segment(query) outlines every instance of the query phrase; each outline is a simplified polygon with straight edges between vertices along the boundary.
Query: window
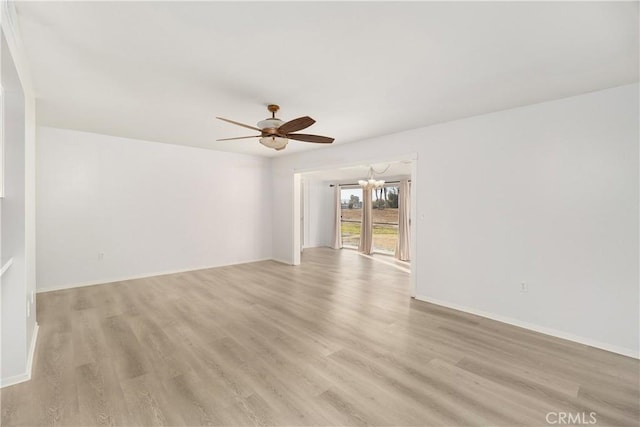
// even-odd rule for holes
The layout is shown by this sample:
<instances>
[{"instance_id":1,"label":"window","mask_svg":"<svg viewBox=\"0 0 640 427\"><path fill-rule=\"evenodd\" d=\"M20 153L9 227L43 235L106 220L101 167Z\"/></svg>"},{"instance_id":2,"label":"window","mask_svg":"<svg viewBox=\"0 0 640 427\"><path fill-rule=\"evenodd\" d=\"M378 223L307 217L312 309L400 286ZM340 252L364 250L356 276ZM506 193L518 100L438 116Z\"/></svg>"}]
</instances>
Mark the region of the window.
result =
<instances>
[{"instance_id":1,"label":"window","mask_svg":"<svg viewBox=\"0 0 640 427\"><path fill-rule=\"evenodd\" d=\"M359 246L362 217L362 188L341 188L341 230L343 246L349 248L356 248Z\"/></svg>"},{"instance_id":2,"label":"window","mask_svg":"<svg viewBox=\"0 0 640 427\"><path fill-rule=\"evenodd\" d=\"M398 237L398 224L399 220L398 207L398 199L399 187L394 185L387 185L378 189L372 190L372 197L373 251L392 255L395 251Z\"/></svg>"}]
</instances>

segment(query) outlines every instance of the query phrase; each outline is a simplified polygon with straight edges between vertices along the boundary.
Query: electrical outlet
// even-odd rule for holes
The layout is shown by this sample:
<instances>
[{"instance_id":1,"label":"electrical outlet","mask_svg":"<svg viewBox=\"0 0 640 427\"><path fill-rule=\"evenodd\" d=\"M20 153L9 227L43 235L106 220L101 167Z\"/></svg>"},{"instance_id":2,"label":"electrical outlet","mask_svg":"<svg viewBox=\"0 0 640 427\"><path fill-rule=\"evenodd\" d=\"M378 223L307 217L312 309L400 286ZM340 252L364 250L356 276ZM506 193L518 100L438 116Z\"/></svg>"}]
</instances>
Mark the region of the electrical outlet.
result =
<instances>
[{"instance_id":1,"label":"electrical outlet","mask_svg":"<svg viewBox=\"0 0 640 427\"><path fill-rule=\"evenodd\" d=\"M98 260L100 261L104 260L104 254L103 252L99 252L98 255Z\"/></svg>"},{"instance_id":2,"label":"electrical outlet","mask_svg":"<svg viewBox=\"0 0 640 427\"><path fill-rule=\"evenodd\" d=\"M29 301L27 301L27 317L30 317L30 309L31 303L30 305Z\"/></svg>"},{"instance_id":3,"label":"electrical outlet","mask_svg":"<svg viewBox=\"0 0 640 427\"><path fill-rule=\"evenodd\" d=\"M524 282L521 282L521 292L523 293L527 293L528 291L528 284Z\"/></svg>"}]
</instances>

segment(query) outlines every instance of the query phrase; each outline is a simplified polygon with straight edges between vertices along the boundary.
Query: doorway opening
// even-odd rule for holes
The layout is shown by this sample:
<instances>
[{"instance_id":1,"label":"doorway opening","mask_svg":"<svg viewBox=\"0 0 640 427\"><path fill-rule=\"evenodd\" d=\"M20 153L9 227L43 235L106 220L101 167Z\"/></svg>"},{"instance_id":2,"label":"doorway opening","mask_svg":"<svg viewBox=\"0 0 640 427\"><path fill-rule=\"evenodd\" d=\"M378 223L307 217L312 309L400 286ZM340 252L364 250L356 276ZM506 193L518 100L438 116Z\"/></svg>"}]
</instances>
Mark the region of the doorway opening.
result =
<instances>
[{"instance_id":1,"label":"doorway opening","mask_svg":"<svg viewBox=\"0 0 640 427\"><path fill-rule=\"evenodd\" d=\"M347 166L308 170L298 170L294 172L294 195L301 198L295 202L294 208L300 208L293 216L301 221L294 232L296 248L335 247L336 235L340 237L339 248L356 252L360 255L391 265L411 274L412 294L416 280L416 274L407 257L396 258L399 236L404 231L404 253L409 250L411 259L415 259L415 229L405 215L401 221L400 209L402 185L409 185L406 191L410 208L405 205L403 211L408 213L410 218L415 218L415 204L410 202L414 199L415 187L411 184L415 179L417 157L413 154L406 157L390 161L353 164ZM371 248L360 253L359 248L363 227L363 215L365 199L371 203L370 237L366 237L371 244ZM359 182L369 175L371 167L375 168L375 180L385 180L384 185L365 189ZM294 263L294 266L302 262L299 249Z\"/></svg>"}]
</instances>

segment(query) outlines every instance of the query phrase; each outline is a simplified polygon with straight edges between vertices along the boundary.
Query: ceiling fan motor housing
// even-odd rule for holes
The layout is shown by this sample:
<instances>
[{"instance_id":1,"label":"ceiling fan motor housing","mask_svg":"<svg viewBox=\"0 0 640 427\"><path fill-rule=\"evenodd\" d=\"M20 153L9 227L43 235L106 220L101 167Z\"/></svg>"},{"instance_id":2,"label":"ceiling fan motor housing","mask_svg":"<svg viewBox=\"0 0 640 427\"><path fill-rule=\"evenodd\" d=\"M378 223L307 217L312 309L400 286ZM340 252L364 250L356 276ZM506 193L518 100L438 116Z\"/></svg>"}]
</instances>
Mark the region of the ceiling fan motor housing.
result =
<instances>
[{"instance_id":1,"label":"ceiling fan motor housing","mask_svg":"<svg viewBox=\"0 0 640 427\"><path fill-rule=\"evenodd\" d=\"M277 118L268 118L257 123L257 127L262 130L263 134L275 134L278 128L284 123L281 119Z\"/></svg>"}]
</instances>

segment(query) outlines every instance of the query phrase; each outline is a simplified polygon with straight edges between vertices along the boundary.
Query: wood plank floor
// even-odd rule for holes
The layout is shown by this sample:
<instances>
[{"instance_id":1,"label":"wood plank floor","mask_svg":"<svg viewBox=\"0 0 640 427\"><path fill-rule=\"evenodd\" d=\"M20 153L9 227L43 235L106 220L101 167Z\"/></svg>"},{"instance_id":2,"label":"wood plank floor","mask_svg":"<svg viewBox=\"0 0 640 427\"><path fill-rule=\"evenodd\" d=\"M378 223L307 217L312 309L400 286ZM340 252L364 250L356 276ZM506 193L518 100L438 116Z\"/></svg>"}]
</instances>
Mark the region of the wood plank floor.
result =
<instances>
[{"instance_id":1,"label":"wood plank floor","mask_svg":"<svg viewBox=\"0 0 640 427\"><path fill-rule=\"evenodd\" d=\"M39 294L37 303L40 328L32 381L1 389L2 426L183 425L410 425L414 426L547 425L545 416L552 411L579 414L585 422L593 411L598 425L639 425L639 361L408 298L409 274L348 250L305 249L302 266L293 267L269 261Z\"/></svg>"}]
</instances>

